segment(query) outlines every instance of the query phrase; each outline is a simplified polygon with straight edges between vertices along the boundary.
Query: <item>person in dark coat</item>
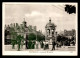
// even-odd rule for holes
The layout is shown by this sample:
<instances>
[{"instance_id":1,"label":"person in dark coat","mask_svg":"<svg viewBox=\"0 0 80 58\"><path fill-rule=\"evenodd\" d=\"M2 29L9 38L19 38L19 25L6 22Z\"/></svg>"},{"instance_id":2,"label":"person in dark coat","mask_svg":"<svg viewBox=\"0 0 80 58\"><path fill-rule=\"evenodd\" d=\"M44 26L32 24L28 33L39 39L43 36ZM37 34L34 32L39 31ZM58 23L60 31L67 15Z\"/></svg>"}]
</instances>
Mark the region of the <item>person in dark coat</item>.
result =
<instances>
[{"instance_id":1,"label":"person in dark coat","mask_svg":"<svg viewBox=\"0 0 80 58\"><path fill-rule=\"evenodd\" d=\"M52 51L54 49L55 51L55 46L56 44L54 40L53 39L52 46L53 44Z\"/></svg>"},{"instance_id":2,"label":"person in dark coat","mask_svg":"<svg viewBox=\"0 0 80 58\"><path fill-rule=\"evenodd\" d=\"M26 35L26 49L28 49L28 35Z\"/></svg>"}]
</instances>

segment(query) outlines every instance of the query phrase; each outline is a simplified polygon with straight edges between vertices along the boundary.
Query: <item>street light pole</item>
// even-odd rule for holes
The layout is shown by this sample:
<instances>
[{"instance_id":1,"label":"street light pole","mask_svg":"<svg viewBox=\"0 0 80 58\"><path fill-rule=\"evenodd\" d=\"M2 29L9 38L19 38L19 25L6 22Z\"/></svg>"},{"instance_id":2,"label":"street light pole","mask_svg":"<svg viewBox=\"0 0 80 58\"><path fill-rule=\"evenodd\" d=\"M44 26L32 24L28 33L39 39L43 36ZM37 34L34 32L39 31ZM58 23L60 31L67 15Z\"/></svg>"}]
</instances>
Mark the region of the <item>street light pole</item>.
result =
<instances>
[{"instance_id":1,"label":"street light pole","mask_svg":"<svg viewBox=\"0 0 80 58\"><path fill-rule=\"evenodd\" d=\"M37 39L37 30L36 32L36 41Z\"/></svg>"}]
</instances>

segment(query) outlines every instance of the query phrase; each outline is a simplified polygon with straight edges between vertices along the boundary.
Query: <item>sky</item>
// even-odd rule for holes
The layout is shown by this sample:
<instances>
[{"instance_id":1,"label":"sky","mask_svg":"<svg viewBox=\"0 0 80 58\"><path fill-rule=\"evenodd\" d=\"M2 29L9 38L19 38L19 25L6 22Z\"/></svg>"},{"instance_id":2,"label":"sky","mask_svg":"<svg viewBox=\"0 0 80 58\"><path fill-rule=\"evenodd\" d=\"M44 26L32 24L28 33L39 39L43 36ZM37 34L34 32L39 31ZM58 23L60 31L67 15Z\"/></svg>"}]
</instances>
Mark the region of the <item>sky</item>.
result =
<instances>
[{"instance_id":1,"label":"sky","mask_svg":"<svg viewBox=\"0 0 80 58\"><path fill-rule=\"evenodd\" d=\"M26 20L28 27L29 25L36 26L37 26L37 30L42 30L42 32L45 32L45 26L49 21L49 17L51 17L51 22L55 24L57 27L56 26L56 31L63 31L65 28L67 30L76 29L76 21L77 23L76 15L78 14L71 13L73 14L68 14L67 11L66 13L64 9L65 5L66 4L61 4L55 3L57 4L53 3L49 4L51 3L47 4L49 3L41 3L43 4L39 3L35 4L37 3L29 4L30 3L19 4L13 4L15 3L11 4L13 3L10 4L6 3L4 9L5 16L4 14L5 20L5 24L7 25L11 23L17 23L22 24L22 23L24 20L25 17L25 22ZM78 5L74 4L72 4L76 6Z\"/></svg>"}]
</instances>

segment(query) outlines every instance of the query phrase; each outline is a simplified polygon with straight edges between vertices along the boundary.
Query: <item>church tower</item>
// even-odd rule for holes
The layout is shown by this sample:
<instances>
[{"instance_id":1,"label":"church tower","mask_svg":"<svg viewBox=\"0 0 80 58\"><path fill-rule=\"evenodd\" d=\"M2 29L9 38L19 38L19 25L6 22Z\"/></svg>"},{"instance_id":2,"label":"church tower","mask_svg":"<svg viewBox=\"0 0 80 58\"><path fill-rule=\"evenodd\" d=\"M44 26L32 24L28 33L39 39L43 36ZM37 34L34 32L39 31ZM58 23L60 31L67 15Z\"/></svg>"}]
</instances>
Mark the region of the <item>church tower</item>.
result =
<instances>
[{"instance_id":1,"label":"church tower","mask_svg":"<svg viewBox=\"0 0 80 58\"><path fill-rule=\"evenodd\" d=\"M26 47L26 50L28 48L27 45L28 41L27 43L28 37L28 31L27 22L25 21L25 17L23 22L24 30L24 35Z\"/></svg>"},{"instance_id":2,"label":"church tower","mask_svg":"<svg viewBox=\"0 0 80 58\"><path fill-rule=\"evenodd\" d=\"M26 29L27 26L27 22L25 21L25 17L23 23L23 24Z\"/></svg>"}]
</instances>

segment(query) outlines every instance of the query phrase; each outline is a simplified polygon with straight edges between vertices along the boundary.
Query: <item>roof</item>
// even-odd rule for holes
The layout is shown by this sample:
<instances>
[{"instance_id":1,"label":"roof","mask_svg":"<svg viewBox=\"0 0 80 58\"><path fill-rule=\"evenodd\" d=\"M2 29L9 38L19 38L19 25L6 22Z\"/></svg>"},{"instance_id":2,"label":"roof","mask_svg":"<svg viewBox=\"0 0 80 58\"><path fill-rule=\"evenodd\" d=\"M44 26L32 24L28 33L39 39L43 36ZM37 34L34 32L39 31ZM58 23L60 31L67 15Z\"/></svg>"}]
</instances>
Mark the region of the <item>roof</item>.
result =
<instances>
[{"instance_id":1,"label":"roof","mask_svg":"<svg viewBox=\"0 0 80 58\"><path fill-rule=\"evenodd\" d=\"M50 27L56 27L54 23L51 23L51 20L48 21L50 22L46 24L45 28Z\"/></svg>"}]
</instances>

